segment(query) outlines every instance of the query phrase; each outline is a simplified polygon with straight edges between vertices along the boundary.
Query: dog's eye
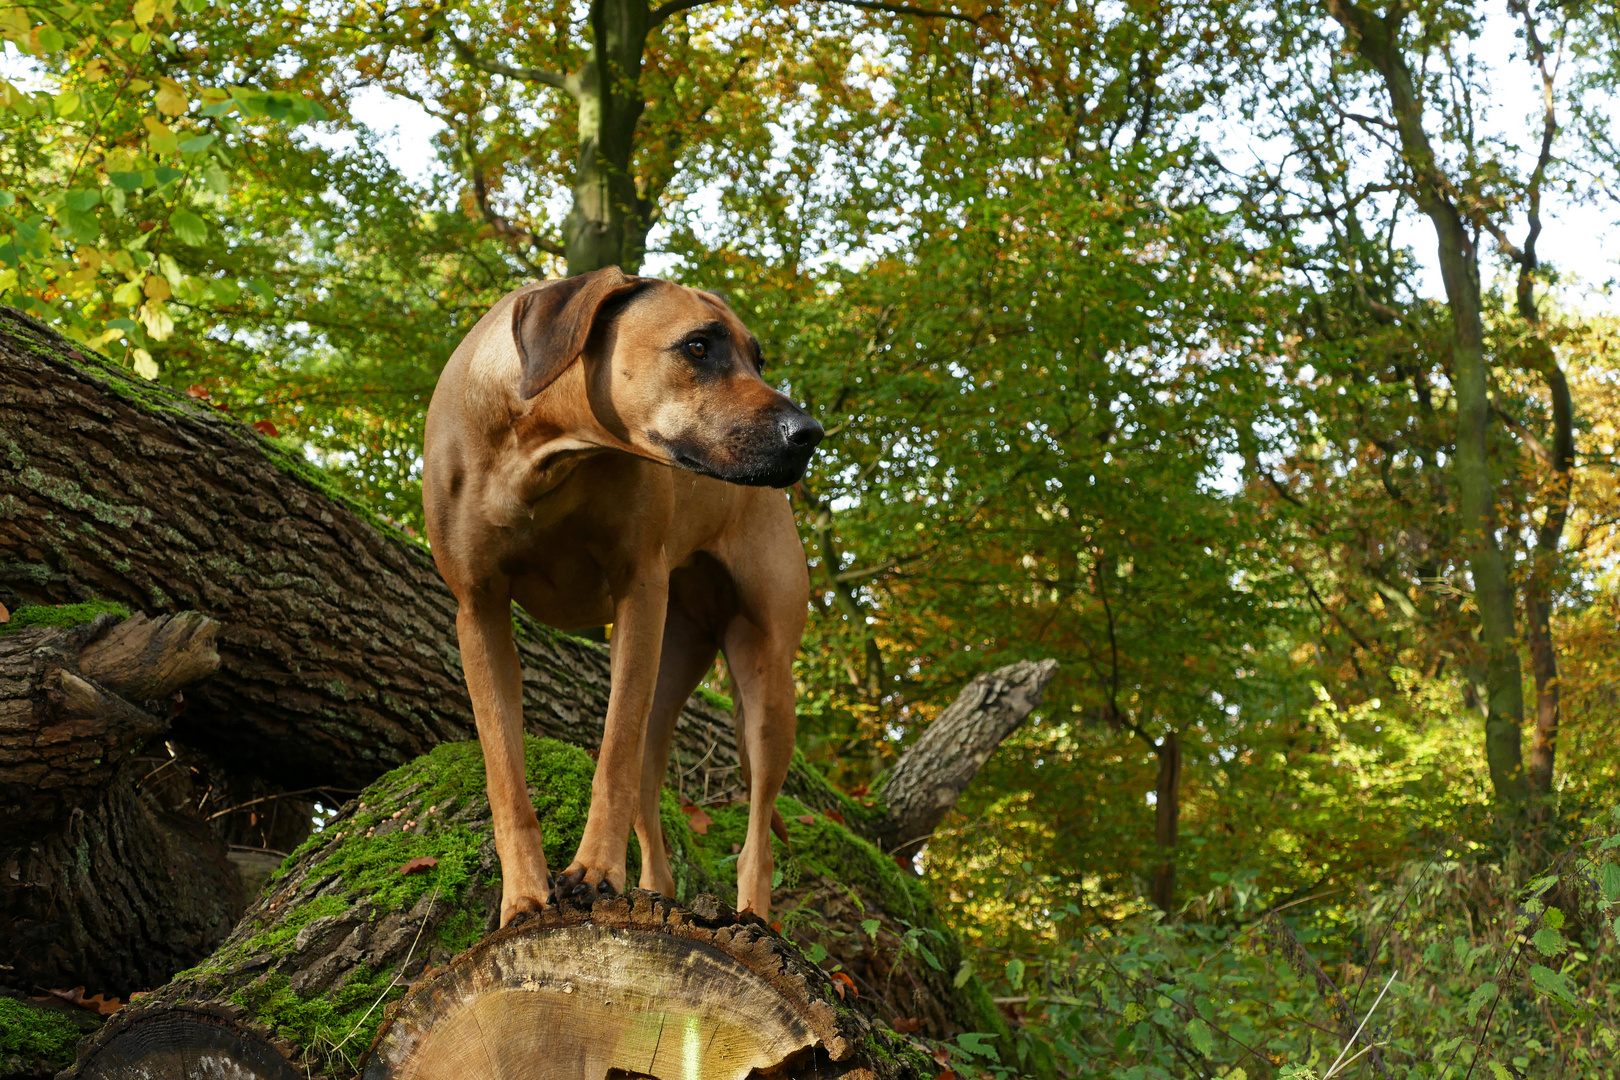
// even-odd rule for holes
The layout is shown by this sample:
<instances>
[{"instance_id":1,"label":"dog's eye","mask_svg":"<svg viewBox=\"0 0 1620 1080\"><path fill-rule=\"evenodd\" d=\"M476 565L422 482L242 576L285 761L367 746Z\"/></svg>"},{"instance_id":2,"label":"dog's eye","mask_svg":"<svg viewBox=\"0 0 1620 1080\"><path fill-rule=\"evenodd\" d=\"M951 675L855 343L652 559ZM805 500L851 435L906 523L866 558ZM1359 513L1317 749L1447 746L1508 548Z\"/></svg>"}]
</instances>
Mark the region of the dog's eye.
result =
<instances>
[{"instance_id":1,"label":"dog's eye","mask_svg":"<svg viewBox=\"0 0 1620 1080\"><path fill-rule=\"evenodd\" d=\"M685 346L686 353L693 359L698 360L704 359L707 354L707 343L699 338L688 342Z\"/></svg>"}]
</instances>

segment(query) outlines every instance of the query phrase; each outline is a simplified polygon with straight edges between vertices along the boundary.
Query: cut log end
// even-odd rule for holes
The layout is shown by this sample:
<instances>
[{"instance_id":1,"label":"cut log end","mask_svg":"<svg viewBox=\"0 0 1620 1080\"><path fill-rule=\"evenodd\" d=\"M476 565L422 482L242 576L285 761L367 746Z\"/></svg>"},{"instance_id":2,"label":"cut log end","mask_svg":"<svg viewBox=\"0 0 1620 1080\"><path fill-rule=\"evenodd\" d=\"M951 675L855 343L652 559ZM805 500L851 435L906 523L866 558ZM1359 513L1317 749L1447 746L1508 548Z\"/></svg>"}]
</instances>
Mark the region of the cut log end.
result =
<instances>
[{"instance_id":1,"label":"cut log end","mask_svg":"<svg viewBox=\"0 0 1620 1080\"><path fill-rule=\"evenodd\" d=\"M362 1080L428 1080L435 1077L481 1080L520 1076L537 1080L579 1080L611 1077L701 1080L765 1078L871 1078L921 1075L906 1066L904 1053L871 1053L880 1041L864 1017L838 1004L830 979L760 921L701 897L700 916L651 893L634 892L628 898L598 903L592 911L552 909L500 931L420 983L392 1009L363 1066Z\"/></svg>"},{"instance_id":2,"label":"cut log end","mask_svg":"<svg viewBox=\"0 0 1620 1080\"><path fill-rule=\"evenodd\" d=\"M935 1074L929 1057L840 1001L831 979L761 921L701 896L690 911L656 894L637 891L586 909L566 906L529 916L489 936L442 968L429 970L392 1006L359 1068L362 1080L591 1080L914 1080ZM180 1003L140 1007L99 1034L83 1052L73 1080L136 1076L165 1080L217 1075L250 1080L289 1080L304 1073L280 1047L231 1011Z\"/></svg>"},{"instance_id":3,"label":"cut log end","mask_svg":"<svg viewBox=\"0 0 1620 1080\"><path fill-rule=\"evenodd\" d=\"M134 1017L128 1022L110 1024L85 1053L71 1075L77 1080L127 1080L134 1076L150 1080L196 1080L201 1077L227 1077L231 1080L301 1080L302 1075L270 1041L232 1018L211 1011L179 1009Z\"/></svg>"}]
</instances>

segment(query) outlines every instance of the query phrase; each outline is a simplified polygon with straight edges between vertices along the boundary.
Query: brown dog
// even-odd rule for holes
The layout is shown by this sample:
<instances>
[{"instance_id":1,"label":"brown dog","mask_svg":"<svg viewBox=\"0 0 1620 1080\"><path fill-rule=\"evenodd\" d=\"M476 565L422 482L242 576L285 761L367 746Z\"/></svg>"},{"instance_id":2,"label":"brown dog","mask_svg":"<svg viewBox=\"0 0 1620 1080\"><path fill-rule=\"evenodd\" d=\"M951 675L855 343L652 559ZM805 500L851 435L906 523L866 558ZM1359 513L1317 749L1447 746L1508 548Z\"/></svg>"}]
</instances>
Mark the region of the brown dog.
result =
<instances>
[{"instance_id":1,"label":"brown dog","mask_svg":"<svg viewBox=\"0 0 1620 1080\"><path fill-rule=\"evenodd\" d=\"M428 533L438 567L459 602L457 624L465 672L485 759L497 850L503 872L502 923L554 900L539 825L524 780L520 674L509 612L513 600L549 626L572 630L611 622L611 694L587 823L576 858L555 881L555 893L580 898L623 891L629 829L634 825L642 852L641 888L674 893L659 820L659 802L675 720L685 701L723 649L738 692L737 744L751 813L738 867L738 907L768 913L773 865L770 832L774 803L790 764L797 719L791 666L805 623L809 586L804 553L787 499L779 490L800 478L823 429L760 376L760 346L727 305L715 295L609 268L578 277L524 287L500 300L458 347L441 375L427 416L423 489Z\"/></svg>"}]
</instances>

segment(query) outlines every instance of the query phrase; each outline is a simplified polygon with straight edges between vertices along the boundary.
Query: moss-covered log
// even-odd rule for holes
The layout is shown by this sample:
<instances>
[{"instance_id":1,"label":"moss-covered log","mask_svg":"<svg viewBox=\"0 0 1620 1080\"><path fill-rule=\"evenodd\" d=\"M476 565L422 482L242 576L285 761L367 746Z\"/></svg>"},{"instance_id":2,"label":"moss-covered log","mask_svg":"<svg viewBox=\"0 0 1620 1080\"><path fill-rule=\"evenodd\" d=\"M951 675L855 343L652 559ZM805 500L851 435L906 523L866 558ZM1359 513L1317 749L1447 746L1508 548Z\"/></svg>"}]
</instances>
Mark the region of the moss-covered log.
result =
<instances>
[{"instance_id":1,"label":"moss-covered log","mask_svg":"<svg viewBox=\"0 0 1620 1080\"><path fill-rule=\"evenodd\" d=\"M83 1052L81 1076L96 1076L91 1064L114 1043L166 1015L233 1025L245 1045L273 1047L305 1076L353 1076L393 1005L495 931L500 889L479 747L450 743L381 778L289 858L225 944L207 960L126 1010ZM804 950L805 964L844 976L844 1005L881 1022L920 1020L926 1033L941 1036L965 1030L1005 1033L993 1006L975 980L953 985L962 958L954 938L938 920L920 880L829 816L784 797L789 843L778 840L780 934ZM692 904L704 892L731 899L735 854L747 818L745 805L683 806L666 792L662 813L680 903ZM527 749L528 778L553 861L573 851L583 828L594 764L584 750L531 737ZM631 879L639 869L632 839Z\"/></svg>"},{"instance_id":2,"label":"moss-covered log","mask_svg":"<svg viewBox=\"0 0 1620 1080\"><path fill-rule=\"evenodd\" d=\"M168 730L177 692L214 671L216 623L192 611L151 620L90 611L45 611L46 621L70 622L88 614L92 620L77 626L6 627L0 638L0 981L23 987L91 986L92 992L116 996L163 983L174 971L207 956L228 932L243 908L241 885L222 838L195 815L175 814L139 782L151 768L136 752Z\"/></svg>"},{"instance_id":3,"label":"moss-covered log","mask_svg":"<svg viewBox=\"0 0 1620 1080\"><path fill-rule=\"evenodd\" d=\"M8 1080L48 1080L75 1061L75 1049L80 1040L100 1027L103 1019L99 1013L46 995L40 1000L31 999L19 992L0 989L0 1076Z\"/></svg>"},{"instance_id":4,"label":"moss-covered log","mask_svg":"<svg viewBox=\"0 0 1620 1080\"><path fill-rule=\"evenodd\" d=\"M259 776L293 790L327 784L354 790L441 742L472 738L475 731L456 646L455 604L424 549L351 502L297 451L199 401L136 377L10 308L0 308L0 602L9 607L106 599L152 615L194 608L221 622L219 671L175 722L174 735L232 770ZM527 723L531 731L589 747L598 744L609 688L606 649L547 629L519 615ZM680 770L720 767L736 761L729 717L695 699L678 726L674 759Z\"/></svg>"}]
</instances>

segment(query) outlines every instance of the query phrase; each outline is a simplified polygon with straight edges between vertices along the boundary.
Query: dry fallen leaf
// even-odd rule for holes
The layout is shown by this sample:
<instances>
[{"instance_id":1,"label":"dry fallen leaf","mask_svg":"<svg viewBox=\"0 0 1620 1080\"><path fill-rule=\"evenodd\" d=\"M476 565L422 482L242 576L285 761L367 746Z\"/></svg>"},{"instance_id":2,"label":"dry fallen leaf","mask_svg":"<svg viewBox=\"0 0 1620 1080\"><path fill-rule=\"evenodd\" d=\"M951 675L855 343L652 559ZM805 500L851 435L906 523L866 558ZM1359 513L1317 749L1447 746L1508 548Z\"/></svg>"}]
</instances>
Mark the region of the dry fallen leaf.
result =
<instances>
[{"instance_id":1,"label":"dry fallen leaf","mask_svg":"<svg viewBox=\"0 0 1620 1080\"><path fill-rule=\"evenodd\" d=\"M405 875L432 868L438 864L437 858L429 856L424 856L411 859L398 868L398 873Z\"/></svg>"},{"instance_id":2,"label":"dry fallen leaf","mask_svg":"<svg viewBox=\"0 0 1620 1080\"><path fill-rule=\"evenodd\" d=\"M891 1022L891 1027L897 1034L910 1034L919 1031L923 1023L919 1018L911 1017L896 1017Z\"/></svg>"},{"instance_id":3,"label":"dry fallen leaf","mask_svg":"<svg viewBox=\"0 0 1620 1080\"><path fill-rule=\"evenodd\" d=\"M815 823L815 817L811 813L797 816L796 820L803 824L810 825Z\"/></svg>"},{"instance_id":4,"label":"dry fallen leaf","mask_svg":"<svg viewBox=\"0 0 1620 1080\"><path fill-rule=\"evenodd\" d=\"M947 1069L936 1076L935 1080L957 1080L957 1077L954 1071Z\"/></svg>"},{"instance_id":5,"label":"dry fallen leaf","mask_svg":"<svg viewBox=\"0 0 1620 1080\"><path fill-rule=\"evenodd\" d=\"M2 604L0 604L0 625L9 622L10 618L10 614L6 607Z\"/></svg>"},{"instance_id":6,"label":"dry fallen leaf","mask_svg":"<svg viewBox=\"0 0 1620 1080\"><path fill-rule=\"evenodd\" d=\"M846 824L845 819L842 814L835 810L829 809L825 811L825 815L830 819L842 826Z\"/></svg>"},{"instance_id":7,"label":"dry fallen leaf","mask_svg":"<svg viewBox=\"0 0 1620 1080\"><path fill-rule=\"evenodd\" d=\"M99 993L78 1002L82 1007L92 1009L102 1016L109 1016L118 1011L122 1006L121 1000L116 997L106 999Z\"/></svg>"},{"instance_id":8,"label":"dry fallen leaf","mask_svg":"<svg viewBox=\"0 0 1620 1080\"><path fill-rule=\"evenodd\" d=\"M701 808L695 807L682 807L688 813L688 823L692 831L700 835L706 835L712 820Z\"/></svg>"},{"instance_id":9,"label":"dry fallen leaf","mask_svg":"<svg viewBox=\"0 0 1620 1080\"><path fill-rule=\"evenodd\" d=\"M850 993L857 997L859 996L858 990L855 986L850 976L843 971L832 973L831 977L834 981L834 985L840 988L840 995L843 996L843 987L847 987Z\"/></svg>"},{"instance_id":10,"label":"dry fallen leaf","mask_svg":"<svg viewBox=\"0 0 1620 1080\"><path fill-rule=\"evenodd\" d=\"M774 932L781 934L783 929L783 924L779 921L772 921L769 925Z\"/></svg>"},{"instance_id":11,"label":"dry fallen leaf","mask_svg":"<svg viewBox=\"0 0 1620 1080\"><path fill-rule=\"evenodd\" d=\"M269 420L260 420L254 422L252 426L262 434L272 438L279 438L279 432L275 425Z\"/></svg>"}]
</instances>

